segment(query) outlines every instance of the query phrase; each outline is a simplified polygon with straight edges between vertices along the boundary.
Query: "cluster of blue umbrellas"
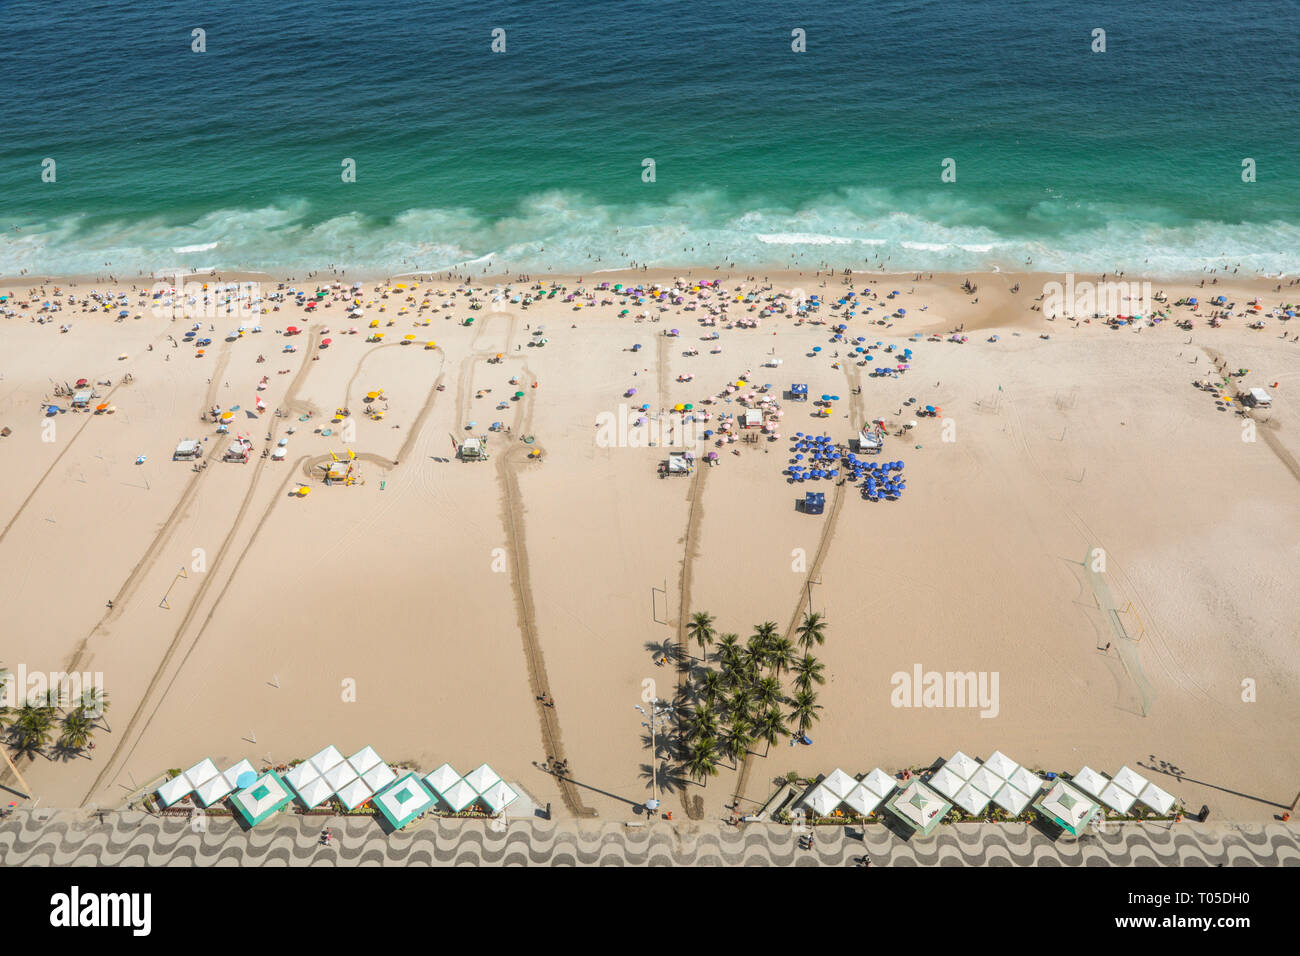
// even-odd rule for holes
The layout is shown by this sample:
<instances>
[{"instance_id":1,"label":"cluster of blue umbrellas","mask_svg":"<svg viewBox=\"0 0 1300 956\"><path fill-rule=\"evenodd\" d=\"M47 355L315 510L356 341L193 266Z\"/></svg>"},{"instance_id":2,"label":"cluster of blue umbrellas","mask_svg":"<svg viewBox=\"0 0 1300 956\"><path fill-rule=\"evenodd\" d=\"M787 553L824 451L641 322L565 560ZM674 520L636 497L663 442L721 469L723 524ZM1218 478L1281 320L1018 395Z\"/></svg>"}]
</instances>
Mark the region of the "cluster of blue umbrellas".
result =
<instances>
[{"instance_id":1,"label":"cluster of blue umbrellas","mask_svg":"<svg viewBox=\"0 0 1300 956\"><path fill-rule=\"evenodd\" d=\"M827 435L813 436L798 432L792 445L793 461L786 469L792 481L818 480L823 478L833 479L839 476L839 467L829 467L838 464L842 456L840 451Z\"/></svg>"},{"instance_id":2,"label":"cluster of blue umbrellas","mask_svg":"<svg viewBox=\"0 0 1300 956\"><path fill-rule=\"evenodd\" d=\"M865 479L863 490L864 495L868 500L877 501L881 498L892 501L898 499L906 487L901 473L905 464L901 461L864 463Z\"/></svg>"}]
</instances>

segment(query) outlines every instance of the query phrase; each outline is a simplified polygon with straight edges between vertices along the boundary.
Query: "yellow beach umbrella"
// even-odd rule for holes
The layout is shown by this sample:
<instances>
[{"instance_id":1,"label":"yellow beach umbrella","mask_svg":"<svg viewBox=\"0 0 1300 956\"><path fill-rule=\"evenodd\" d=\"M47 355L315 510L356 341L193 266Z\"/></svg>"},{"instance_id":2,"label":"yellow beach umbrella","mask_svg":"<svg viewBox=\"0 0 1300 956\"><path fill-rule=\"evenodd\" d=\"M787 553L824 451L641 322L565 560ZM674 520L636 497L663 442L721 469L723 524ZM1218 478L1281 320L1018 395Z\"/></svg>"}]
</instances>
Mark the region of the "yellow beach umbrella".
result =
<instances>
[{"instance_id":1,"label":"yellow beach umbrella","mask_svg":"<svg viewBox=\"0 0 1300 956\"><path fill-rule=\"evenodd\" d=\"M432 341L427 341L425 348L428 349L432 349L436 348L436 342Z\"/></svg>"},{"instance_id":2,"label":"yellow beach umbrella","mask_svg":"<svg viewBox=\"0 0 1300 956\"><path fill-rule=\"evenodd\" d=\"M407 341L413 341L417 338L415 334L408 334L403 337Z\"/></svg>"},{"instance_id":3,"label":"yellow beach umbrella","mask_svg":"<svg viewBox=\"0 0 1300 956\"><path fill-rule=\"evenodd\" d=\"M234 413L230 411L225 411L227 412L223 412L221 418L227 421L234 419Z\"/></svg>"}]
</instances>

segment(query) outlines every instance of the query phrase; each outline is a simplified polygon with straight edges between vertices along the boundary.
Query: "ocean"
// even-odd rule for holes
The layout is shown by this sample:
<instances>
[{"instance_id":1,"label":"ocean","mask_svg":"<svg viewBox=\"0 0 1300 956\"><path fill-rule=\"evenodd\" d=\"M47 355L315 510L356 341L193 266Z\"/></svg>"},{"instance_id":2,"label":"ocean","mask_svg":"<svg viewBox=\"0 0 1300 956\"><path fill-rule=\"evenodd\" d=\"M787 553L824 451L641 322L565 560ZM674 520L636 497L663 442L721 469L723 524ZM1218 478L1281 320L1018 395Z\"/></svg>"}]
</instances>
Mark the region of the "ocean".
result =
<instances>
[{"instance_id":1,"label":"ocean","mask_svg":"<svg viewBox=\"0 0 1300 956\"><path fill-rule=\"evenodd\" d=\"M1010 269L1192 273L1215 267L1282 275L1300 272L1300 82L1289 59L1300 25L1297 0L1072 3L1047 0L878 0L869 3L643 0L504 2L181 0L165 4L0 2L5 67L0 114L0 274L116 274L214 268L284 273L331 267L382 275L434 270L591 272L636 265L876 268L939 271ZM1105 30L1105 52L1093 52L1095 28ZM794 30L804 31L806 52L792 51ZM494 30L504 31L505 52L492 52ZM203 29L204 52L193 51L193 29ZM355 182L344 182L344 161L355 162ZM1242 181L1246 159L1254 162L1254 182Z\"/></svg>"}]
</instances>

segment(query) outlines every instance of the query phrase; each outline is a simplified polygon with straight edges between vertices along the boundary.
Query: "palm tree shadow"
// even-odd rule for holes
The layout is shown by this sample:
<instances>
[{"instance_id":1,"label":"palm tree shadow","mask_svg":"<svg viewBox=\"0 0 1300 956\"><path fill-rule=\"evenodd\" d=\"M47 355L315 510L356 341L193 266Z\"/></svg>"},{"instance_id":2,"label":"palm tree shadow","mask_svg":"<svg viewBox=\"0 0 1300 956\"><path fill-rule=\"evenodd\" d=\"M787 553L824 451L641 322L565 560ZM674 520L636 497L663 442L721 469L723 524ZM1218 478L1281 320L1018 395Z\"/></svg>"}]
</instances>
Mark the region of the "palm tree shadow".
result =
<instances>
[{"instance_id":1,"label":"palm tree shadow","mask_svg":"<svg viewBox=\"0 0 1300 956\"><path fill-rule=\"evenodd\" d=\"M666 761L662 761L654 772L653 782L661 793L666 794L679 792L685 789L688 781L680 768L673 765ZM646 782L647 789L651 789L652 779L652 766L648 764L640 764L638 776Z\"/></svg>"},{"instance_id":2,"label":"palm tree shadow","mask_svg":"<svg viewBox=\"0 0 1300 956\"><path fill-rule=\"evenodd\" d=\"M650 653L653 660L657 661L662 659L669 663L676 664L682 663L686 658L675 639L666 639L660 642L652 641L645 642L643 646L646 651Z\"/></svg>"}]
</instances>

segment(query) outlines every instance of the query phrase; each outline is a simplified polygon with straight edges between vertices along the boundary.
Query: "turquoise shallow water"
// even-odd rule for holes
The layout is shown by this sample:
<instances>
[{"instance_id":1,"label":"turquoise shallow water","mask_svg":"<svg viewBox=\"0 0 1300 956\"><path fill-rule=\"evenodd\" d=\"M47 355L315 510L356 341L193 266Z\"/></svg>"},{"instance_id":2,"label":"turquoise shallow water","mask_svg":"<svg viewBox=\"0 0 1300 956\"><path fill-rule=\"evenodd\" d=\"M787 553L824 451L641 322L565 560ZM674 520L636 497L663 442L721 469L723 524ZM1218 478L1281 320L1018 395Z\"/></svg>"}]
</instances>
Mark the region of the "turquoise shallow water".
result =
<instances>
[{"instance_id":1,"label":"turquoise shallow water","mask_svg":"<svg viewBox=\"0 0 1300 956\"><path fill-rule=\"evenodd\" d=\"M861 4L746 2L469 3L181 1L167 4L0 2L7 65L0 108L0 273L130 273L182 266L288 270L336 264L358 271L398 272L451 267L588 270L628 264L888 265L901 269L1039 268L1190 272L1225 264L1264 272L1300 272L1300 85L1287 59L1300 27L1300 4L1288 0L1227 5L1189 0L1153 4L892 0ZM1107 30L1107 53L1089 49L1094 26ZM191 29L206 29L207 52L191 52ZM505 29L506 53L490 52L492 29ZM807 32L807 53L790 51L795 27ZM357 161L356 183L341 181L341 160ZM939 178L944 158L956 160L956 183ZM1245 156L1257 163L1257 182L1241 181ZM41 163L55 160L57 181L41 182ZM656 182L641 179L644 158L656 160Z\"/></svg>"}]
</instances>

